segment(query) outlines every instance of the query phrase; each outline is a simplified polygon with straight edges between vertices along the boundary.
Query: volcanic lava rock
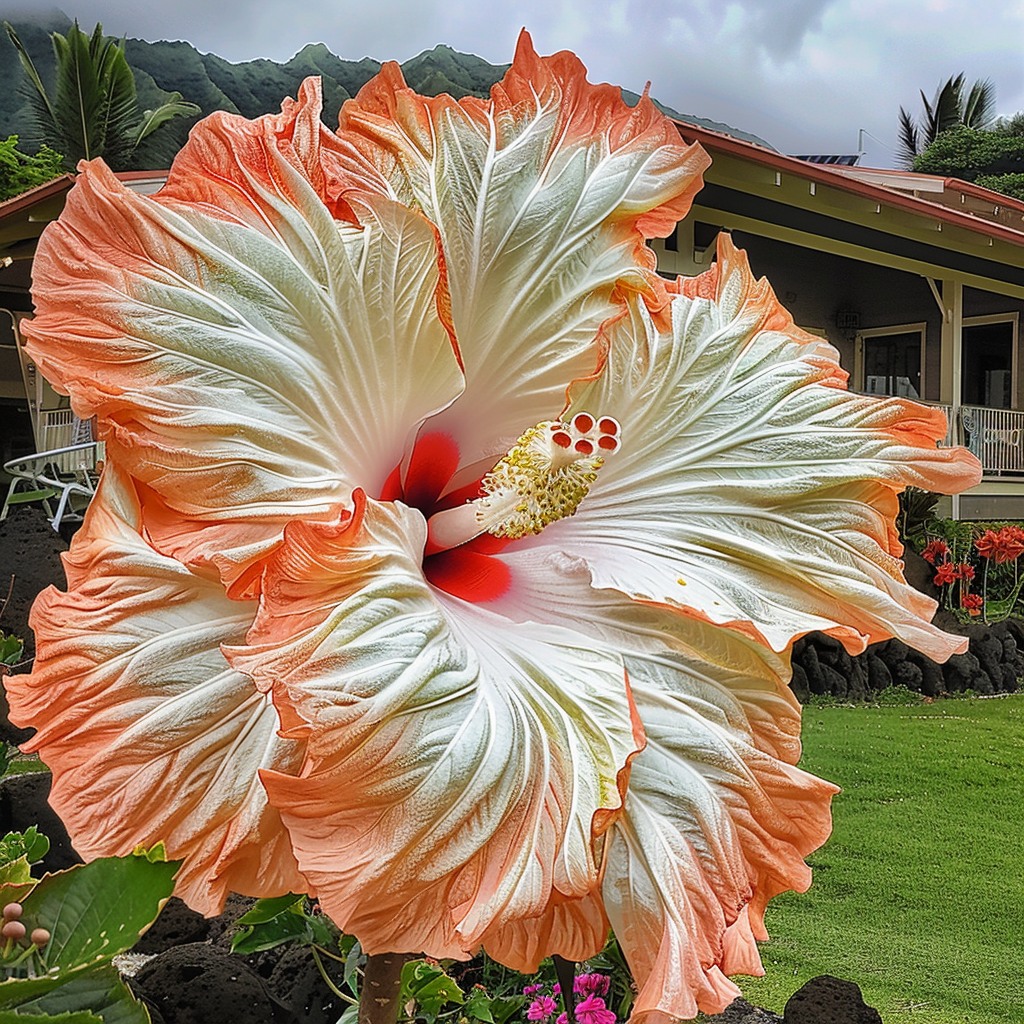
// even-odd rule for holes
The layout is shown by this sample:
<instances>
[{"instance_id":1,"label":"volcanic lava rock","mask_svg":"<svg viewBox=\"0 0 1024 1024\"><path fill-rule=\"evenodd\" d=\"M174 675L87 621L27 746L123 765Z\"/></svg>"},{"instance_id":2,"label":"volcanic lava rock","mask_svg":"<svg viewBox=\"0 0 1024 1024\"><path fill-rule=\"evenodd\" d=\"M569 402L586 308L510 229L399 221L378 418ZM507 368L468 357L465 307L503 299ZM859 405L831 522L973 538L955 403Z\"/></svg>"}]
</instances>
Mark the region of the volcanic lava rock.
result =
<instances>
[{"instance_id":1,"label":"volcanic lava rock","mask_svg":"<svg viewBox=\"0 0 1024 1024\"><path fill-rule=\"evenodd\" d=\"M37 595L51 583L63 588L66 580L60 556L68 547L67 542L53 530L41 509L27 506L13 509L6 520L0 521L0 603L3 607L0 629L24 640L26 660L34 655L34 641L28 626L29 610Z\"/></svg>"},{"instance_id":2,"label":"volcanic lava rock","mask_svg":"<svg viewBox=\"0 0 1024 1024\"><path fill-rule=\"evenodd\" d=\"M790 998L786 1005L783 1020L784 1024L882 1024L882 1018L878 1010L865 1004L860 988L854 983L825 974L810 980Z\"/></svg>"},{"instance_id":3,"label":"volcanic lava rock","mask_svg":"<svg viewBox=\"0 0 1024 1024\"><path fill-rule=\"evenodd\" d=\"M783 1018L769 1011L754 1006L741 998L737 998L726 1010L719 1014L700 1018L706 1024L783 1024Z\"/></svg>"},{"instance_id":4,"label":"volcanic lava rock","mask_svg":"<svg viewBox=\"0 0 1024 1024\"><path fill-rule=\"evenodd\" d=\"M190 943L164 951L141 968L129 984L136 995L159 1012L166 1024L291 1024L297 1019L281 1001L275 998L265 982L240 959L217 946L205 943Z\"/></svg>"},{"instance_id":5,"label":"volcanic lava rock","mask_svg":"<svg viewBox=\"0 0 1024 1024\"><path fill-rule=\"evenodd\" d=\"M156 955L179 945L201 942L208 938L210 931L210 923L207 918L190 908L179 897L171 897L165 904L154 922L135 944L132 951L136 953Z\"/></svg>"},{"instance_id":6,"label":"volcanic lava rock","mask_svg":"<svg viewBox=\"0 0 1024 1024\"><path fill-rule=\"evenodd\" d=\"M277 997L289 1006L296 1020L316 1024L335 1024L347 1006L333 994L321 975L309 948L292 945L281 955L269 979L269 986ZM343 970L341 965L325 956L322 960L336 986L341 987Z\"/></svg>"},{"instance_id":7,"label":"volcanic lava rock","mask_svg":"<svg viewBox=\"0 0 1024 1024\"><path fill-rule=\"evenodd\" d=\"M49 872L63 870L81 862L81 858L73 848L65 827L48 803L51 781L50 772L32 772L5 777L0 782L0 835L10 831L22 832L33 825L51 841L49 851L41 861L42 869Z\"/></svg>"},{"instance_id":8,"label":"volcanic lava rock","mask_svg":"<svg viewBox=\"0 0 1024 1024\"><path fill-rule=\"evenodd\" d=\"M832 637L819 633L812 633L798 640L793 649L793 689L799 699L805 701L812 695L829 696L848 701L868 700L891 686L902 686L927 698L970 691L986 695L1017 692L1024 677L1024 622L1012 619L992 624L978 623L962 624L946 611L939 611L934 623L945 631L966 636L970 645L968 651L939 664L895 639L872 645L863 654L850 657Z\"/></svg>"}]
</instances>

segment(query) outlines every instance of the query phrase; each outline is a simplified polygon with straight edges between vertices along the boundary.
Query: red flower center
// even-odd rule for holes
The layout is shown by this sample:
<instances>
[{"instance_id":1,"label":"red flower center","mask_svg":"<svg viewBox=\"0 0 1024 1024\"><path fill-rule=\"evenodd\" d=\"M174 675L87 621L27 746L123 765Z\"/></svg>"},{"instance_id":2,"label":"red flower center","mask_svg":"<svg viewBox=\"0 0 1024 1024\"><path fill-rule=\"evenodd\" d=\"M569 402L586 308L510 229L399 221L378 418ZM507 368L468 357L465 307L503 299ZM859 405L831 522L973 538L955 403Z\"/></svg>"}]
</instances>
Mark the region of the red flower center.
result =
<instances>
[{"instance_id":1,"label":"red flower center","mask_svg":"<svg viewBox=\"0 0 1024 1024\"><path fill-rule=\"evenodd\" d=\"M481 496L480 477L459 486L451 486L460 466L460 453L457 443L449 435L435 432L423 435L417 441L403 475L401 466L396 466L381 488L380 501L397 500L417 509L428 519L436 512L461 505ZM511 585L511 572L506 563L494 556L512 542L485 533L458 547L428 555L423 560L424 574L431 585L455 597L475 603L491 602L503 595Z\"/></svg>"}]
</instances>

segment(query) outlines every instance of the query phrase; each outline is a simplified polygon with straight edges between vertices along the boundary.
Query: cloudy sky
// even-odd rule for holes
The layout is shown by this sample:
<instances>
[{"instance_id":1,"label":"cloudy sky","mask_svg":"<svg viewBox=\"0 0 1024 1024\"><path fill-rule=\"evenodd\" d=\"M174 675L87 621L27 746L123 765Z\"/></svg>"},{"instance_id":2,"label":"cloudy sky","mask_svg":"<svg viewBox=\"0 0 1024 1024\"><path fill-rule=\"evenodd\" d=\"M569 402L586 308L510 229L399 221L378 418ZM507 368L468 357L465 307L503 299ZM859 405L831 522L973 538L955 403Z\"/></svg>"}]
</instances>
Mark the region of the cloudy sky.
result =
<instances>
[{"instance_id":1,"label":"cloudy sky","mask_svg":"<svg viewBox=\"0 0 1024 1024\"><path fill-rule=\"evenodd\" d=\"M87 28L101 20L107 33L148 39L186 39L200 49L236 62L263 56L284 61L308 42L324 42L341 57L405 60L441 42L496 63L509 61L519 29L528 27L541 54L569 47L581 55L593 81L609 81L639 92L649 79L655 96L678 110L725 122L758 135L786 153L853 153L862 139L866 165L894 166L898 106L920 111L920 89L931 95L940 81L963 70L969 79L990 78L996 86L998 113L1007 115L1024 109L1024 0L777 0L522 0L492 4L491 0L283 0L177 0L162 4L115 0L0 0L1 14L60 7Z\"/></svg>"}]
</instances>

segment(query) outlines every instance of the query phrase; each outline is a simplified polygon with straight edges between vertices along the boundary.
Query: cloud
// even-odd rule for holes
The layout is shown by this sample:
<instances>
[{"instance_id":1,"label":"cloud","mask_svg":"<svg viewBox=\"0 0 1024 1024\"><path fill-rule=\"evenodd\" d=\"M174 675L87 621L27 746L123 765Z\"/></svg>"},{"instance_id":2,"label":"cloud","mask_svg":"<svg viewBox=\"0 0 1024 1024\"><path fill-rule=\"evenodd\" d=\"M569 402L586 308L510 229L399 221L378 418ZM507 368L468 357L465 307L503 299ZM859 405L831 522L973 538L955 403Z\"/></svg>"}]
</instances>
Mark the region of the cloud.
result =
<instances>
[{"instance_id":1,"label":"cloud","mask_svg":"<svg viewBox=\"0 0 1024 1024\"><path fill-rule=\"evenodd\" d=\"M182 38L234 62L263 56L285 61L306 43L321 41L341 57L405 60L441 42L499 64L510 60L520 27L528 26L541 53L569 47L581 55L595 81L611 81L638 92L651 79L655 96L683 112L720 120L764 137L786 152L854 152L861 127L883 141L868 152L872 163L891 163L896 145L896 118L900 105L917 110L921 88L930 95L940 81L963 70L968 78L989 77L995 83L1000 114L1024 109L1023 4L989 5L982 20L976 0L607 0L601 7L588 0L520 0L518 4L494 3L454 4L447 0L263 0L259 4L216 0L177 0L173 5L128 4L123 0L65 0L65 9L88 28L100 20L108 32L150 39ZM0 0L0 9L52 10L54 0Z\"/></svg>"}]
</instances>

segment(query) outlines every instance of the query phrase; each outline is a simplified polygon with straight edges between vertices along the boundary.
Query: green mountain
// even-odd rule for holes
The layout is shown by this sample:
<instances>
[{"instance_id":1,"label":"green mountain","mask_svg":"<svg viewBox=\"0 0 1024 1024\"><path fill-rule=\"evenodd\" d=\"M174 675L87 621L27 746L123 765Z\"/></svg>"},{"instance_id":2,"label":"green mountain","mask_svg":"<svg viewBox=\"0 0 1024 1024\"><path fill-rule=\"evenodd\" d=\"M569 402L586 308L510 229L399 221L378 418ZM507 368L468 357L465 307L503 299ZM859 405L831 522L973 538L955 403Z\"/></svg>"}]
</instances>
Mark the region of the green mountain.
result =
<instances>
[{"instance_id":1,"label":"green mountain","mask_svg":"<svg viewBox=\"0 0 1024 1024\"><path fill-rule=\"evenodd\" d=\"M191 43L126 39L126 56L135 76L141 107L157 107L174 90L201 108L204 115L221 109L251 117L279 110L283 96L294 96L302 79L319 74L323 81L325 123L336 127L338 111L382 66L370 57L355 61L339 58L322 43L310 43L284 64L262 59L233 64L213 54L201 54ZM401 64L408 85L424 95L487 96L491 86L501 78L509 65L493 65L479 57L439 45ZM23 73L15 51L5 33L0 33L0 139L18 133L24 149L33 149L32 119L21 88ZM54 64L50 32L66 33L72 21L57 9L44 14L14 16L9 18L48 86L52 80ZM659 104L666 113L680 120L764 145L763 140L723 124L684 114ZM167 125L167 152L173 152L183 144L193 121L179 117ZM626 102L635 103L638 95L623 90ZM92 25L81 25L90 32Z\"/></svg>"}]
</instances>

